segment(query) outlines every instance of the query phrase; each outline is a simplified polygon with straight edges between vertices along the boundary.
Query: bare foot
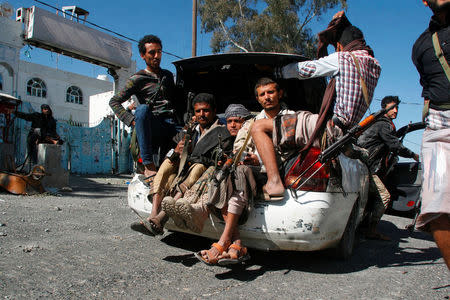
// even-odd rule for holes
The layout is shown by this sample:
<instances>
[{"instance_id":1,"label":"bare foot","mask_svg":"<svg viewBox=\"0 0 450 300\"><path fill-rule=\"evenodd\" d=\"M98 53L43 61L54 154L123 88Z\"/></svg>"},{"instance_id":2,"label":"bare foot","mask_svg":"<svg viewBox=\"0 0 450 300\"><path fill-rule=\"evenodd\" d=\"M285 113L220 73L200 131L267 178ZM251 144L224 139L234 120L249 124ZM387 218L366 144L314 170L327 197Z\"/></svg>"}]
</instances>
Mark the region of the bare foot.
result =
<instances>
[{"instance_id":1,"label":"bare foot","mask_svg":"<svg viewBox=\"0 0 450 300\"><path fill-rule=\"evenodd\" d=\"M285 188L281 182L275 184L268 182L263 187L263 191L264 191L270 196L277 196L284 195Z\"/></svg>"}]
</instances>

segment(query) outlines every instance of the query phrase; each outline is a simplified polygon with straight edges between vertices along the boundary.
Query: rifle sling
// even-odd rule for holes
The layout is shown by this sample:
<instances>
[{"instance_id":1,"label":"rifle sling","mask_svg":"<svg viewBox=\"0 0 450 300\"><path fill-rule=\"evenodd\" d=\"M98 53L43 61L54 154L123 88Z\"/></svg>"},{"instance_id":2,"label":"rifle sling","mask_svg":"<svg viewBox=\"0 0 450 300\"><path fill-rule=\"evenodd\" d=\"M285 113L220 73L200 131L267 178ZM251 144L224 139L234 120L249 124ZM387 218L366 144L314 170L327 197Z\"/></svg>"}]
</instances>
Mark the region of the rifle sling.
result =
<instances>
[{"instance_id":1,"label":"rifle sling","mask_svg":"<svg viewBox=\"0 0 450 300\"><path fill-rule=\"evenodd\" d=\"M233 166L236 166L239 162L244 151L247 145L251 135L251 130L255 119L253 119L250 121L251 123L248 130L246 138L242 146L237 154L235 155L233 163Z\"/></svg>"},{"instance_id":2,"label":"rifle sling","mask_svg":"<svg viewBox=\"0 0 450 300\"><path fill-rule=\"evenodd\" d=\"M354 61L358 74L359 74L360 82L364 98L365 102L369 108L370 104L368 92L367 87L361 73L359 62L353 53L349 52L352 57Z\"/></svg>"},{"instance_id":3,"label":"rifle sling","mask_svg":"<svg viewBox=\"0 0 450 300\"><path fill-rule=\"evenodd\" d=\"M447 78L449 81L450 83L450 68L448 63L445 58L444 54L440 45L440 44L437 33L436 31L432 36L433 48L434 46L435 53L442 67L443 68Z\"/></svg>"}]
</instances>

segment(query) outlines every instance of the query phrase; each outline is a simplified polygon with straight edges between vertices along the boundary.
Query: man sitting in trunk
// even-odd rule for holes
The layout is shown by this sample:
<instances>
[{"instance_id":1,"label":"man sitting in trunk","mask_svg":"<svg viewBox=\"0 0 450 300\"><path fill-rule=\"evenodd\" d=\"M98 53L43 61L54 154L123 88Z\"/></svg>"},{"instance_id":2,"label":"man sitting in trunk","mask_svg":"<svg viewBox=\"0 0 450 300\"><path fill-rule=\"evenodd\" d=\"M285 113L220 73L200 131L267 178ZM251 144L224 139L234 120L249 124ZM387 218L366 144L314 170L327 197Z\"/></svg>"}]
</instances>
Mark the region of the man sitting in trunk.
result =
<instances>
[{"instance_id":1,"label":"man sitting in trunk","mask_svg":"<svg viewBox=\"0 0 450 300\"><path fill-rule=\"evenodd\" d=\"M278 168L275 148L300 152L309 149L312 145L318 147L326 127L327 138L331 142L357 123L363 116L370 104L381 70L379 63L374 57L372 49L366 45L362 32L348 21L343 12L339 12L334 16L327 29L319 34L318 60L306 61L287 65L276 73L285 78L296 78L302 80L318 77L332 77L327 87L319 114L313 114L307 111L299 111L295 114L282 116L273 120L257 120L252 129L252 136L267 172L268 179L266 185L262 187L267 199L282 200L285 190ZM326 56L326 48L329 43L335 46L336 52Z\"/></svg>"},{"instance_id":2,"label":"man sitting in trunk","mask_svg":"<svg viewBox=\"0 0 450 300\"><path fill-rule=\"evenodd\" d=\"M205 171L209 166L214 164L214 151L219 141L218 136L220 136L223 143L223 149L226 151L231 151L233 139L224 125L220 123L216 115L216 104L213 94L201 93L196 95L193 101L194 121L186 126L184 130L177 134L173 139L177 144L176 148L169 151L153 180L149 197L152 197L152 211L150 215L147 219L141 218L141 222L149 231L155 235L159 235L163 234L163 228L168 218L165 211L161 209L161 202L164 196L169 193L173 195L175 199L181 198L185 191L190 188Z\"/></svg>"}]
</instances>

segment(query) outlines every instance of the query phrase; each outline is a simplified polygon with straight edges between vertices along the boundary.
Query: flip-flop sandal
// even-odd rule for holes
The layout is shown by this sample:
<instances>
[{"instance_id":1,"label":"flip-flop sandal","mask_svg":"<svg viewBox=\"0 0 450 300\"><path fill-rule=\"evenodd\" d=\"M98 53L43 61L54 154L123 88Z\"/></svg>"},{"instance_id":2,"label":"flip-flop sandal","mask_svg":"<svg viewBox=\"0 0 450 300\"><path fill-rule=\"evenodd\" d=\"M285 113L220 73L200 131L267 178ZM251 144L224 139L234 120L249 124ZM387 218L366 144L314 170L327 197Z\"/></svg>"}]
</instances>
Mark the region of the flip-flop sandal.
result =
<instances>
[{"instance_id":1,"label":"flip-flop sandal","mask_svg":"<svg viewBox=\"0 0 450 300\"><path fill-rule=\"evenodd\" d=\"M132 208L129 208L134 212L135 212L138 217L140 221L140 225L141 223L152 235L156 235L153 228L152 227L150 223L146 218L141 216L138 211Z\"/></svg>"},{"instance_id":2,"label":"flip-flop sandal","mask_svg":"<svg viewBox=\"0 0 450 300\"><path fill-rule=\"evenodd\" d=\"M284 191L283 194L271 195L267 192L265 186L263 186L262 189L265 201L280 201L284 199Z\"/></svg>"},{"instance_id":3,"label":"flip-flop sandal","mask_svg":"<svg viewBox=\"0 0 450 300\"><path fill-rule=\"evenodd\" d=\"M241 264L250 259L250 255L248 254L247 249L246 247L242 247L234 243L230 245L228 249L232 248L238 252L238 255L234 254L233 255L229 254L231 258L223 258L218 260L218 264L222 266L229 265L237 264Z\"/></svg>"},{"instance_id":4,"label":"flip-flop sandal","mask_svg":"<svg viewBox=\"0 0 450 300\"><path fill-rule=\"evenodd\" d=\"M218 260L218 256L219 256L223 253L225 249L221 245L217 243L213 243L211 247L216 249L220 252L219 253L216 258L209 254L212 252L210 248L210 250L204 250L207 252L208 260L204 259L201 253L201 251L197 252L194 253L194 256L200 261L204 263L209 266L212 266L217 264Z\"/></svg>"},{"instance_id":5,"label":"flip-flop sandal","mask_svg":"<svg viewBox=\"0 0 450 300\"><path fill-rule=\"evenodd\" d=\"M141 224L153 235L155 236L157 235L161 235L164 233L164 229L161 226L159 222L160 221L155 218L150 218L152 219L148 220L144 217L141 216L138 211L132 208L130 209L135 212L140 220Z\"/></svg>"}]
</instances>

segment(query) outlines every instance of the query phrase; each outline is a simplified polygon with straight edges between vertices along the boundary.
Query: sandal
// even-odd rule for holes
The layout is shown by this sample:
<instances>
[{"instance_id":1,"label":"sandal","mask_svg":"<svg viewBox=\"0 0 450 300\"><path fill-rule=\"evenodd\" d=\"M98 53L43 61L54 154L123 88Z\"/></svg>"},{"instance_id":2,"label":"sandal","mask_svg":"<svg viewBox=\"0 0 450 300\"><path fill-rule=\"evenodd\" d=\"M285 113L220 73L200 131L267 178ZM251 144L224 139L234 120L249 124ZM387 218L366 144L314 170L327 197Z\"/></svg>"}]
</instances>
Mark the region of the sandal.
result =
<instances>
[{"instance_id":1,"label":"sandal","mask_svg":"<svg viewBox=\"0 0 450 300\"><path fill-rule=\"evenodd\" d=\"M194 256L200 261L204 263L209 266L216 265L218 261L218 257L222 255L227 247L223 247L219 244L217 243L213 243L210 250L204 250L197 252L194 253ZM204 258L201 253L202 251L206 251L207 259ZM214 247L218 252L218 253L215 257L212 250Z\"/></svg>"},{"instance_id":2,"label":"sandal","mask_svg":"<svg viewBox=\"0 0 450 300\"><path fill-rule=\"evenodd\" d=\"M230 258L222 258L218 260L218 264L222 266L234 264L242 263L250 259L250 255L247 252L247 248L245 247L240 246L234 243L229 246L227 253L229 257ZM230 249L236 250L231 253L230 253Z\"/></svg>"},{"instance_id":3,"label":"sandal","mask_svg":"<svg viewBox=\"0 0 450 300\"><path fill-rule=\"evenodd\" d=\"M160 219L159 217L158 219L159 213L157 217L152 217L154 218L147 219L141 216L138 211L132 208L131 208L137 215L140 220L140 222L151 234L155 236L157 235L161 235L164 233L164 229L163 224L166 222L163 222L164 218L160 220Z\"/></svg>"},{"instance_id":4,"label":"sandal","mask_svg":"<svg viewBox=\"0 0 450 300\"><path fill-rule=\"evenodd\" d=\"M265 184L262 188L262 190L265 202L266 201L282 201L284 198L284 190L282 194L278 194L272 195L267 192L266 189Z\"/></svg>"}]
</instances>

